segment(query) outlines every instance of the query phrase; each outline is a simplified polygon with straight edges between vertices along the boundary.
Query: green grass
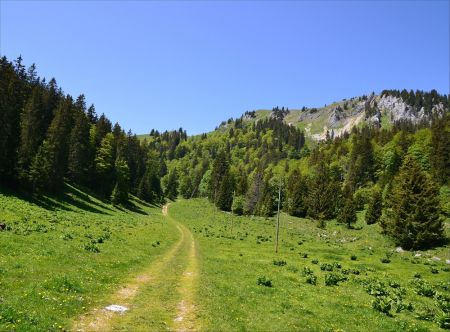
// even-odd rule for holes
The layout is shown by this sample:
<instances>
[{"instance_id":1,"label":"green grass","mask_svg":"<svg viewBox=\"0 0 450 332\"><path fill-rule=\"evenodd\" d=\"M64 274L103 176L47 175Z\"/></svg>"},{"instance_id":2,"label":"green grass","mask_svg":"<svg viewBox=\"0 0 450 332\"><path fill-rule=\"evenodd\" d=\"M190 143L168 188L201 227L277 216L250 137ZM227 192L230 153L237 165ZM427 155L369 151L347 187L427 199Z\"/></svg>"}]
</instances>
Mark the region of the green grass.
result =
<instances>
[{"instance_id":1,"label":"green grass","mask_svg":"<svg viewBox=\"0 0 450 332\"><path fill-rule=\"evenodd\" d=\"M421 257L415 258L412 252L394 253L395 246L381 234L378 225L363 225L361 212L355 229L350 230L333 222L328 223L326 230L318 229L312 221L281 215L280 253L274 254L275 219L234 217L233 231L231 231L231 214L214 212L214 208L203 199L182 200L171 205L170 214L176 220L185 222L197 238L201 258L199 315L206 330L342 330L350 331L375 330L397 331L402 330L439 330L438 323L415 318L426 308L439 312L434 299L416 294L415 287L412 281L417 273L434 289L449 296L450 277L445 260L450 258L448 247L420 253ZM367 289L376 280L382 281L392 297L396 290L388 285L398 283L406 292L401 301L405 304L413 303L413 312L405 309L398 313L391 309L390 316L371 308L375 297L368 294ZM339 282L337 286L325 286L325 278L332 280L331 274L347 277L347 281ZM306 267L317 277L317 285L308 284L303 272ZM340 264L341 268L334 267L332 272L322 270L327 264ZM270 280L272 288L257 284ZM434 256L440 257L441 261L435 262L428 259ZM380 262L388 254L391 263ZM431 272L432 267L438 270L437 275ZM348 270L348 274L343 274L343 269ZM286 266L278 262L285 261Z\"/></svg>"},{"instance_id":2,"label":"green grass","mask_svg":"<svg viewBox=\"0 0 450 332\"><path fill-rule=\"evenodd\" d=\"M128 209L114 207L105 203L70 186L66 195L56 198L42 196L37 198L27 197L20 198L5 190L0 190L0 223L6 223L8 230L0 231L0 330L35 331L69 329L74 318L105 301L128 276L135 274L148 265L159 255L167 250L177 239L179 235L174 226L163 221L163 217L160 213L160 207L150 207L134 198Z\"/></svg>"},{"instance_id":3,"label":"green grass","mask_svg":"<svg viewBox=\"0 0 450 332\"><path fill-rule=\"evenodd\" d=\"M437 321L441 312L437 305L437 294L450 296L450 272L444 259L450 259L449 246L419 253L421 257L414 257L416 252L395 253L393 243L380 234L379 225L363 225L363 212L359 214L355 229L349 229L330 221L325 230L317 228L313 221L281 215L280 253L274 254L275 219L240 217L217 211L205 199L181 200L170 205L168 218L161 215L160 207L151 207L134 198L127 208L114 207L72 187L68 187L67 193L60 197L21 197L5 190L0 190L0 223L7 224L7 230L0 231L0 330L34 331L70 329L81 315L110 303L121 286L146 273L151 277L150 282L142 283L135 297L129 299L130 311L113 319L109 325L116 330L175 330L177 326L174 320L180 299L195 302L195 328L212 331L243 330L261 331L274 330L292 331L303 330L388 331L409 330L414 331L439 330ZM190 229L196 241L198 280L191 287L183 279L193 261L189 253L192 244L188 230L181 231L177 223L182 223ZM387 292L405 308L396 313L397 303L387 314L380 312L386 309L384 301L378 301L374 293ZM441 261L434 261L431 257L439 257ZM419 295L431 292L431 296Z\"/></svg>"}]
</instances>

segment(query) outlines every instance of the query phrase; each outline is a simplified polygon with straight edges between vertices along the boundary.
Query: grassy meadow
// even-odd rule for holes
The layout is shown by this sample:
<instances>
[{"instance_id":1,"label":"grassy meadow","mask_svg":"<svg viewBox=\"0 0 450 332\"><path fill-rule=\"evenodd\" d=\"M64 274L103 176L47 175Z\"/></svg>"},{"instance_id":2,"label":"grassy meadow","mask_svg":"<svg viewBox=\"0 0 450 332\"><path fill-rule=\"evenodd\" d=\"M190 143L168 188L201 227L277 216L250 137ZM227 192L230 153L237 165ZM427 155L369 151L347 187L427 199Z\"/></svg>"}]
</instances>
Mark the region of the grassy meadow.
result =
<instances>
[{"instance_id":1,"label":"grassy meadow","mask_svg":"<svg viewBox=\"0 0 450 332\"><path fill-rule=\"evenodd\" d=\"M0 192L0 223L6 224L6 229L0 232L0 331L48 331L69 329L74 318L105 301L114 290L130 275L136 274L172 246L179 236L174 226L164 221L160 207L151 207L137 200L133 200L128 208L116 208L103 202L70 186L66 195L57 198L43 197L36 199L29 197L18 197L6 191Z\"/></svg>"},{"instance_id":2,"label":"grassy meadow","mask_svg":"<svg viewBox=\"0 0 450 332\"><path fill-rule=\"evenodd\" d=\"M149 278L129 301L130 312L112 318L107 330L137 330L274 331L361 331L369 329L377 331L437 331L446 324L443 308L448 311L450 290L449 247L443 247L424 252L396 252L394 244L380 234L379 225L366 226L362 221L364 212L359 213L354 230L330 221L325 229L319 229L313 221L281 214L279 253L274 253L275 218L241 217L218 211L205 199L180 200L170 204L167 217L162 214L161 207L149 206L134 198L127 208L114 207L71 186L63 197L21 197L3 190L0 195L0 223L7 226L0 234L0 331L14 331L71 330L79 317L111 303L117 290L132 277L148 271ZM192 304L189 323L176 322L181 298ZM186 281L192 274L194 270L195 279Z\"/></svg>"},{"instance_id":3,"label":"grassy meadow","mask_svg":"<svg viewBox=\"0 0 450 332\"><path fill-rule=\"evenodd\" d=\"M183 221L193 232L198 242L201 263L199 317L205 330L291 331L298 330L343 331L362 331L366 330L385 331L426 331L440 330L436 320L442 319L442 312L437 305L436 294L450 298L450 270L444 259L450 259L449 247L445 247L426 252L395 252L395 246L381 235L378 225L363 225L363 213L359 214L355 229L350 230L333 222L328 223L325 230L319 229L311 220L295 218L282 213L279 254L274 254L275 219L239 217L217 211L204 199L178 201L171 205L169 212L173 218ZM376 295L383 292L395 300L396 304L386 313L373 308ZM385 310L381 302L379 310Z\"/></svg>"}]
</instances>

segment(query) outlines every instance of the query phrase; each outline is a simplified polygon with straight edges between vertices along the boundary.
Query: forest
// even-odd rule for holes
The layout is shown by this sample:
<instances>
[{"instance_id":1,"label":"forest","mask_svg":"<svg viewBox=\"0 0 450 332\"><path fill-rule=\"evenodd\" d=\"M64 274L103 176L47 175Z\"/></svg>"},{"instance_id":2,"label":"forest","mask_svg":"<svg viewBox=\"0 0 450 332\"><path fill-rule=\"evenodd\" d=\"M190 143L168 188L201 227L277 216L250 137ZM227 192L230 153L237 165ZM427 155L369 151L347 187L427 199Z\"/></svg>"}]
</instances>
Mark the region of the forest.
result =
<instances>
[{"instance_id":1,"label":"forest","mask_svg":"<svg viewBox=\"0 0 450 332\"><path fill-rule=\"evenodd\" d=\"M115 204L126 205L131 194L149 203L160 204L166 199L206 197L221 210L243 215L273 216L276 211L279 193L281 209L293 216L310 218L316 221L318 227L325 228L328 220L335 219L350 229L355 222L357 212L367 207L366 224L380 223L384 233L394 238L398 244L407 249L432 247L444 243L443 218L450 215L448 182L450 178L450 136L449 97L436 92L385 90L380 94L400 97L419 111L423 106L427 115L421 122L399 121L383 127L365 123L338 137L329 134L323 141L306 140L303 131L282 121L290 109L275 107L268 118L254 120L255 112L247 112L239 118L226 120L213 132L190 137L183 129L161 133L154 129L141 140L130 131L126 132L118 123L112 124L105 114L97 115L94 105L86 106L84 94L75 98L65 94L54 78L48 81L37 76L36 65L25 68L21 57L12 62L3 57L1 61L0 90L0 177L2 185L27 191L36 195L43 192L58 194L65 190L66 183L88 189L100 197ZM443 104L443 111L432 112L434 106ZM367 108L368 117L374 109Z\"/></svg>"}]
</instances>

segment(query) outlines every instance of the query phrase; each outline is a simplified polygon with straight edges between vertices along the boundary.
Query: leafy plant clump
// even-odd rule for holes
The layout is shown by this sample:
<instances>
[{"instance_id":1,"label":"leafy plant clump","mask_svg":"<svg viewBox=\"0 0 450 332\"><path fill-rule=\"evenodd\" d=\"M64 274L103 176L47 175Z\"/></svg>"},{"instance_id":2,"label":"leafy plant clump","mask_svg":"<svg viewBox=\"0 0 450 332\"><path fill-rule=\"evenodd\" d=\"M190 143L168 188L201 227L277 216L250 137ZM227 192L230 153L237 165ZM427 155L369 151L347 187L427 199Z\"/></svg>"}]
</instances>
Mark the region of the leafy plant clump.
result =
<instances>
[{"instance_id":1,"label":"leafy plant clump","mask_svg":"<svg viewBox=\"0 0 450 332\"><path fill-rule=\"evenodd\" d=\"M325 285L327 286L331 286L338 285L339 282L342 282L347 280L347 278L345 275L338 273L329 273L325 275Z\"/></svg>"},{"instance_id":2,"label":"leafy plant clump","mask_svg":"<svg viewBox=\"0 0 450 332\"><path fill-rule=\"evenodd\" d=\"M273 260L273 265L278 266L284 266L288 263L284 260Z\"/></svg>"},{"instance_id":3,"label":"leafy plant clump","mask_svg":"<svg viewBox=\"0 0 450 332\"><path fill-rule=\"evenodd\" d=\"M265 276L259 276L257 280L257 285L268 287L273 287L272 281Z\"/></svg>"}]
</instances>

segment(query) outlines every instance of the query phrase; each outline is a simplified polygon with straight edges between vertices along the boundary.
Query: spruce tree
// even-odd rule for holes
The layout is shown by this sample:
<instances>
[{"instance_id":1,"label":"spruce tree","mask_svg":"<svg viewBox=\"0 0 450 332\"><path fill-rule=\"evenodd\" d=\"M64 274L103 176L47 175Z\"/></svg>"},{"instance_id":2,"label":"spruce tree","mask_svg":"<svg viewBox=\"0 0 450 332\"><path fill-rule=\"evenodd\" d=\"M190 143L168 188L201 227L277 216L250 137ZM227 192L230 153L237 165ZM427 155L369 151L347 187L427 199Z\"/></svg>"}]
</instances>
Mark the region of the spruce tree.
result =
<instances>
[{"instance_id":1,"label":"spruce tree","mask_svg":"<svg viewBox=\"0 0 450 332\"><path fill-rule=\"evenodd\" d=\"M109 132L102 140L101 144L96 154L95 161L95 170L97 187L96 190L101 194L108 197L113 189L114 171L113 146L113 142L114 136Z\"/></svg>"},{"instance_id":2,"label":"spruce tree","mask_svg":"<svg viewBox=\"0 0 450 332\"><path fill-rule=\"evenodd\" d=\"M71 115L72 99L70 97L60 100L57 108L56 113L48 130L46 139L41 145L32 163L30 171L30 179L34 187L55 192L62 189L67 166L68 152L69 147L68 140L72 123L72 113Z\"/></svg>"},{"instance_id":3,"label":"spruce tree","mask_svg":"<svg viewBox=\"0 0 450 332\"><path fill-rule=\"evenodd\" d=\"M291 174L288 180L287 189L287 210L290 215L298 217L305 217L307 212L307 183L304 179L300 174L299 170L294 170Z\"/></svg>"},{"instance_id":4,"label":"spruce tree","mask_svg":"<svg viewBox=\"0 0 450 332\"><path fill-rule=\"evenodd\" d=\"M18 153L19 155L19 166L22 173L26 173L30 164L45 136L48 124L42 122L45 118L45 110L43 104L41 88L35 87L21 114L20 127L21 125L20 136L20 144Z\"/></svg>"},{"instance_id":5,"label":"spruce tree","mask_svg":"<svg viewBox=\"0 0 450 332\"><path fill-rule=\"evenodd\" d=\"M385 232L393 237L398 244L407 249L421 249L431 247L440 243L444 237L439 198L439 188L432 180L421 168L413 158L408 155L405 159L398 175L395 179L393 184L391 193L387 199L386 209L384 210L382 226Z\"/></svg>"},{"instance_id":6,"label":"spruce tree","mask_svg":"<svg viewBox=\"0 0 450 332\"><path fill-rule=\"evenodd\" d=\"M70 139L68 161L68 175L71 180L79 184L87 184L91 165L92 164L91 155L91 148L89 139L90 129L89 121L84 112L78 110L75 114L75 121L71 132Z\"/></svg>"},{"instance_id":7,"label":"spruce tree","mask_svg":"<svg viewBox=\"0 0 450 332\"><path fill-rule=\"evenodd\" d=\"M115 163L116 184L111 195L111 199L114 204L123 204L128 201L129 183L129 169L126 161L122 159L118 159Z\"/></svg>"},{"instance_id":8,"label":"spruce tree","mask_svg":"<svg viewBox=\"0 0 450 332\"><path fill-rule=\"evenodd\" d=\"M433 122L432 131L432 135L431 152L430 156L433 174L436 180L440 184L445 184L449 181L450 177L450 117L446 112L442 118L436 118Z\"/></svg>"},{"instance_id":9,"label":"spruce tree","mask_svg":"<svg viewBox=\"0 0 450 332\"><path fill-rule=\"evenodd\" d=\"M234 180L232 174L228 171L224 175L221 182L217 197L217 201L216 204L218 208L224 211L230 211L233 202Z\"/></svg>"},{"instance_id":10,"label":"spruce tree","mask_svg":"<svg viewBox=\"0 0 450 332\"><path fill-rule=\"evenodd\" d=\"M337 216L337 222L340 223L346 224L348 228L352 228L352 226L357 220L356 210L355 203L352 197L353 196L350 196L344 199L344 203L339 212Z\"/></svg>"},{"instance_id":11,"label":"spruce tree","mask_svg":"<svg viewBox=\"0 0 450 332\"><path fill-rule=\"evenodd\" d=\"M308 184L308 196L307 200L308 204L308 215L315 219L331 219L335 217L337 197L339 196L339 187L335 180L331 179L329 167L326 165L324 160L320 160L318 164L313 171Z\"/></svg>"},{"instance_id":12,"label":"spruce tree","mask_svg":"<svg viewBox=\"0 0 450 332\"><path fill-rule=\"evenodd\" d=\"M221 150L218 154L214 160L212 167L210 181L209 186L210 184L209 193L209 199L215 204L217 204L217 201L222 182L224 177L227 173L229 169L229 164L227 156L224 150Z\"/></svg>"},{"instance_id":13,"label":"spruce tree","mask_svg":"<svg viewBox=\"0 0 450 332\"><path fill-rule=\"evenodd\" d=\"M167 184L165 192L166 197L167 197L172 200L175 200L178 196L179 192L178 191L178 184L179 186L178 179L178 173L176 167L169 172Z\"/></svg>"},{"instance_id":14,"label":"spruce tree","mask_svg":"<svg viewBox=\"0 0 450 332\"><path fill-rule=\"evenodd\" d=\"M365 219L367 225L369 225L374 224L378 222L381 216L382 212L382 196L381 192L378 188L374 188L372 192L372 194L369 200L368 208L366 212Z\"/></svg>"}]
</instances>

